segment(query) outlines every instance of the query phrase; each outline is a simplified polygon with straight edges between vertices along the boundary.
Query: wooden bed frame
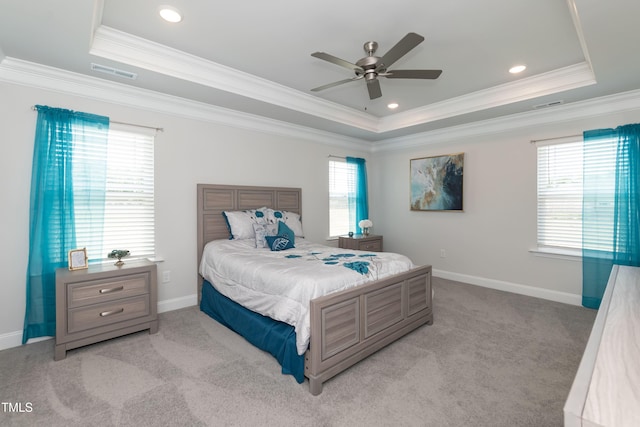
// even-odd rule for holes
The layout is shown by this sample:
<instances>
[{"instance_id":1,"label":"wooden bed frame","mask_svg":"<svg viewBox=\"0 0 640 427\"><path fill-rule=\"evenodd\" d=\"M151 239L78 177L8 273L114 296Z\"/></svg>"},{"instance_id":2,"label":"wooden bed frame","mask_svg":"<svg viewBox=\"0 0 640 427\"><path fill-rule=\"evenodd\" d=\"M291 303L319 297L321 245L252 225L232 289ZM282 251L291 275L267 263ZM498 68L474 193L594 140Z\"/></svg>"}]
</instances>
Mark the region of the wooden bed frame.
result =
<instances>
[{"instance_id":1,"label":"wooden bed frame","mask_svg":"<svg viewBox=\"0 0 640 427\"><path fill-rule=\"evenodd\" d=\"M315 299L310 302L311 333L310 346L305 355L304 375L309 379L309 390L314 395L320 394L324 382L380 349L424 324L433 324L431 281L431 266L422 266L401 274ZM253 209L263 207L295 212L301 215L301 189L297 188L197 184L197 241L198 267L206 243L212 240L229 238L229 233L222 211ZM198 302L200 302L203 278L198 274Z\"/></svg>"}]
</instances>

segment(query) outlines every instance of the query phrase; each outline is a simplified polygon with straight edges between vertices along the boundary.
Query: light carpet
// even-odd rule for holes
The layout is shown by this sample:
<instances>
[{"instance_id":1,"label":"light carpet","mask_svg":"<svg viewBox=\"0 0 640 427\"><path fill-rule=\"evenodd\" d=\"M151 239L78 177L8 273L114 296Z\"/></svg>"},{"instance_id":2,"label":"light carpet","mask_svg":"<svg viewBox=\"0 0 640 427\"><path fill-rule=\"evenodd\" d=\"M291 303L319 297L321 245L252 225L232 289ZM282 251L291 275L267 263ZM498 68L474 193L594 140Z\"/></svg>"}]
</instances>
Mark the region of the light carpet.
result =
<instances>
[{"instance_id":1,"label":"light carpet","mask_svg":"<svg viewBox=\"0 0 640 427\"><path fill-rule=\"evenodd\" d=\"M53 339L0 352L0 425L17 426L222 426L227 425L258 426L562 426L562 410L597 312L585 308L434 278L434 325L422 327L325 383L322 395L311 396L306 382L298 385L292 377L280 374L280 367L271 356L260 351L194 307L160 314L160 331L154 335L142 332L70 351L63 361L53 362ZM19 404L24 412L10 412L4 403Z\"/></svg>"}]
</instances>

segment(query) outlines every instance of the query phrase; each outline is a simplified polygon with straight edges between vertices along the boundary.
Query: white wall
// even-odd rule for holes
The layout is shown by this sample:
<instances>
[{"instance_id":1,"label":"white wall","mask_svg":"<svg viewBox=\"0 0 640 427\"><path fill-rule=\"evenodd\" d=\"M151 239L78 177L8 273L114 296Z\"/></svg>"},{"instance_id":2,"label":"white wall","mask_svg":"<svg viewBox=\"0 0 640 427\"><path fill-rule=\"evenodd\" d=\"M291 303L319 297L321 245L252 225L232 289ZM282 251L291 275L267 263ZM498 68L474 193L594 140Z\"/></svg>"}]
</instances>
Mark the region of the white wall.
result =
<instances>
[{"instance_id":1,"label":"white wall","mask_svg":"<svg viewBox=\"0 0 640 427\"><path fill-rule=\"evenodd\" d=\"M167 284L159 283L159 309L169 309L195 302L197 270L196 251L196 183L211 183L302 187L302 208L306 235L312 240L324 243L328 232L328 155L353 155L368 158L369 154L358 150L350 150L298 138L282 136L143 111L88 99L0 82L0 147L3 153L0 157L0 190L2 205L0 212L0 270L4 273L0 287L0 349L20 343L24 316L28 242L29 200L32 156L37 113L31 110L31 105L38 104L71 109L109 116L113 120L162 127L165 131L157 134L155 148L156 194L156 252L166 260L158 265L159 271L170 270L172 281Z\"/></svg>"},{"instance_id":2,"label":"white wall","mask_svg":"<svg viewBox=\"0 0 640 427\"><path fill-rule=\"evenodd\" d=\"M565 259L535 255L529 251L536 247L536 147L530 140L580 134L583 130L617 126L640 121L640 112L636 110L624 113L608 114L604 111L588 118L569 120L559 123L523 127L505 132L497 132L479 127L475 135L470 137L463 131L455 130L423 135L422 142L413 139L408 149L376 152L372 160L372 191L379 196L373 206L375 233L383 234L385 250L405 253L417 264L431 264L437 276L569 303L580 304L582 272L580 259ZM465 152L464 177L464 212L431 212L409 211L409 159ZM446 258L440 256L440 249L446 250ZM495 129L487 124L487 129Z\"/></svg>"}]
</instances>

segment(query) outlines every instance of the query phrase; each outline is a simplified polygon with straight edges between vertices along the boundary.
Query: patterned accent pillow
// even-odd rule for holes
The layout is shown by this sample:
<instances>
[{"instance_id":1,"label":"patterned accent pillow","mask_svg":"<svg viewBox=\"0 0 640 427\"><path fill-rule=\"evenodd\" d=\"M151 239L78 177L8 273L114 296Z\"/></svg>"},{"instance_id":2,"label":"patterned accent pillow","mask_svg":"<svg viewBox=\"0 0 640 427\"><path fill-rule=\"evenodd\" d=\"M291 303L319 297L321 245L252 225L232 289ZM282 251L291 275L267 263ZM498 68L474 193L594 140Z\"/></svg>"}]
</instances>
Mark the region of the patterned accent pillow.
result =
<instances>
[{"instance_id":1,"label":"patterned accent pillow","mask_svg":"<svg viewBox=\"0 0 640 427\"><path fill-rule=\"evenodd\" d=\"M244 239L255 238L255 233L253 227L253 223L258 223L267 224L267 208L265 207L254 210L232 211L224 211L223 214L225 218L231 235L230 239Z\"/></svg>"},{"instance_id":2,"label":"patterned accent pillow","mask_svg":"<svg viewBox=\"0 0 640 427\"><path fill-rule=\"evenodd\" d=\"M283 222L294 232L295 236L304 237L303 229L300 215L294 212L279 210L267 209L267 222L276 224L279 220Z\"/></svg>"},{"instance_id":3,"label":"patterned accent pillow","mask_svg":"<svg viewBox=\"0 0 640 427\"><path fill-rule=\"evenodd\" d=\"M273 251L280 251L288 249L295 248L294 247L290 240L285 237L279 236L266 236L265 238L267 242L269 248Z\"/></svg>"},{"instance_id":4,"label":"patterned accent pillow","mask_svg":"<svg viewBox=\"0 0 640 427\"><path fill-rule=\"evenodd\" d=\"M267 236L275 236L278 232L278 226L275 224L260 224L254 223L253 227L255 234L255 238L256 248L265 248L269 247L265 238Z\"/></svg>"}]
</instances>

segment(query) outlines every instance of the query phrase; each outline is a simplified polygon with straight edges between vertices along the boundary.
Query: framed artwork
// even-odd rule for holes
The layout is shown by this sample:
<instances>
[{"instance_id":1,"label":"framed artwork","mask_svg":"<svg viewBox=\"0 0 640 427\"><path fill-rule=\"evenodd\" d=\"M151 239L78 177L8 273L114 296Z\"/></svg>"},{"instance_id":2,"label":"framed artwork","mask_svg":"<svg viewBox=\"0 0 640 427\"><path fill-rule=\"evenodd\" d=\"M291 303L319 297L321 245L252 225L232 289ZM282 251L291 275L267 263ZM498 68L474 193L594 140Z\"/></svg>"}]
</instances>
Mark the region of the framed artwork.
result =
<instances>
[{"instance_id":1,"label":"framed artwork","mask_svg":"<svg viewBox=\"0 0 640 427\"><path fill-rule=\"evenodd\" d=\"M69 270L73 270L86 269L88 268L87 256L86 247L81 249L76 249L68 251L68 266Z\"/></svg>"},{"instance_id":2,"label":"framed artwork","mask_svg":"<svg viewBox=\"0 0 640 427\"><path fill-rule=\"evenodd\" d=\"M410 160L410 209L417 211L463 211L463 183L464 153L459 153L439 156L420 158Z\"/></svg>"}]
</instances>

